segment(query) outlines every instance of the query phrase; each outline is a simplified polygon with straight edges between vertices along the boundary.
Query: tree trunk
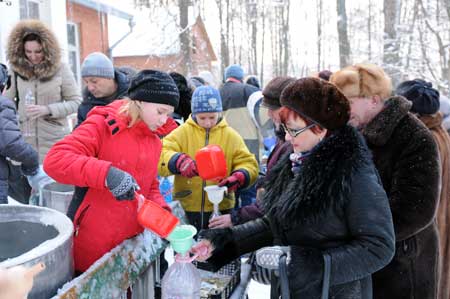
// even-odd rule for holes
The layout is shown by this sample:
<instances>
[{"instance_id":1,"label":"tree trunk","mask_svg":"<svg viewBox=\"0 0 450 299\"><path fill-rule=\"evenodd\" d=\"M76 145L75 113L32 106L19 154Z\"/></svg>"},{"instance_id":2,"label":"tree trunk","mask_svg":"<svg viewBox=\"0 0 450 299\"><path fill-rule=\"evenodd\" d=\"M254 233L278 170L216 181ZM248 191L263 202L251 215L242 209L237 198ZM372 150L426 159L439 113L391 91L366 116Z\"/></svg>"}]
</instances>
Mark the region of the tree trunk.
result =
<instances>
[{"instance_id":1,"label":"tree trunk","mask_svg":"<svg viewBox=\"0 0 450 299\"><path fill-rule=\"evenodd\" d=\"M265 4L266 6L265 0L263 0L262 3L262 17L263 15L262 22L262 35L261 40L262 38L261 51L261 58L260 77L260 81L262 85L264 81L264 65L265 45L265 21L266 17Z\"/></svg>"},{"instance_id":2,"label":"tree trunk","mask_svg":"<svg viewBox=\"0 0 450 299\"><path fill-rule=\"evenodd\" d=\"M322 60L321 56L322 48L322 41L321 37L322 33L322 0L318 0L316 1L317 9L317 59L317 71L321 71L322 67L321 68Z\"/></svg>"},{"instance_id":3,"label":"tree trunk","mask_svg":"<svg viewBox=\"0 0 450 299\"><path fill-rule=\"evenodd\" d=\"M399 50L400 48L397 36L397 26L399 23L399 12L400 0L384 0L384 46L383 61L385 70L390 76L393 82L394 87L399 83L401 75L399 66L400 66Z\"/></svg>"},{"instance_id":4,"label":"tree trunk","mask_svg":"<svg viewBox=\"0 0 450 299\"><path fill-rule=\"evenodd\" d=\"M225 14L223 5L221 0L216 0L216 3L219 10L220 33L220 40L221 70L221 74L223 74L225 69L229 64L229 54L227 42L227 38L226 34L228 33L228 23L226 14ZM227 1L227 6L224 8L227 9L228 5L228 0Z\"/></svg>"},{"instance_id":5,"label":"tree trunk","mask_svg":"<svg viewBox=\"0 0 450 299\"><path fill-rule=\"evenodd\" d=\"M338 19L337 24L338 33L339 47L340 63L340 67L342 68L350 64L350 46L348 38L347 29L347 23L346 4L345 6L346 0L337 0L337 14ZM368 20L370 26L370 15ZM370 7L369 10L370 13ZM370 33L370 27L369 31Z\"/></svg>"},{"instance_id":6,"label":"tree trunk","mask_svg":"<svg viewBox=\"0 0 450 299\"><path fill-rule=\"evenodd\" d=\"M373 1L369 0L368 7L368 16L367 20L368 30L368 60L371 61L372 61L372 2Z\"/></svg>"},{"instance_id":7,"label":"tree trunk","mask_svg":"<svg viewBox=\"0 0 450 299\"><path fill-rule=\"evenodd\" d=\"M285 0L286 2L285 6L283 6L283 17L282 36L283 36L282 40L283 50L284 48L283 55L283 63L282 68L281 75L286 76L288 73L290 54L289 56L290 44L289 22L290 8L290 0Z\"/></svg>"},{"instance_id":8,"label":"tree trunk","mask_svg":"<svg viewBox=\"0 0 450 299\"><path fill-rule=\"evenodd\" d=\"M180 23L181 32L180 35L180 45L182 57L182 61L181 66L183 70L183 74L190 74L192 69L191 52L191 36L189 28L187 28L189 23L188 18L189 5L189 1L182 0L178 0Z\"/></svg>"}]
</instances>

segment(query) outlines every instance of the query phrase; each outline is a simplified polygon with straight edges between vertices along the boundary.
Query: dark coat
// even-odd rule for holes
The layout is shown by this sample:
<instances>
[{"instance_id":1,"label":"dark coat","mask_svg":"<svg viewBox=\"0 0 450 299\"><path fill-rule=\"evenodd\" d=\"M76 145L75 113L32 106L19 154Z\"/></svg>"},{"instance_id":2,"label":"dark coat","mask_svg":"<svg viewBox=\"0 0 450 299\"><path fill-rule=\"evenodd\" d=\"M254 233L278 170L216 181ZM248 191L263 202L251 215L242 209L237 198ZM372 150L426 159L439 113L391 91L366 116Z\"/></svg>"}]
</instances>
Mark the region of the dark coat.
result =
<instances>
[{"instance_id":1,"label":"dark coat","mask_svg":"<svg viewBox=\"0 0 450 299\"><path fill-rule=\"evenodd\" d=\"M39 165L39 160L37 152L32 147L30 144L26 143L21 134L17 121L17 117L14 102L0 95L0 203L7 203L8 191L8 178L10 175L10 168L7 158L22 163L22 169L26 175L33 174L37 169Z\"/></svg>"},{"instance_id":2,"label":"dark coat","mask_svg":"<svg viewBox=\"0 0 450 299\"><path fill-rule=\"evenodd\" d=\"M254 154L258 162L259 160L259 147L260 145L258 129L253 120L247 107L247 102L251 94L258 91L256 87L246 84L232 81L228 81L220 88L220 92L222 100L222 105L224 113L224 116L230 126L238 132L244 140L245 143L250 152Z\"/></svg>"},{"instance_id":3,"label":"dark coat","mask_svg":"<svg viewBox=\"0 0 450 299\"><path fill-rule=\"evenodd\" d=\"M78 127L87 117L88 112L95 106L104 106L110 103L111 101L124 98L127 94L128 89L132 74L119 68L115 68L114 72L115 76L115 80L117 84L117 88L116 93L106 98L96 98L93 94L89 92L87 88L84 88L83 93L83 101L80 105L78 109L77 118L77 122L76 127Z\"/></svg>"},{"instance_id":4,"label":"dark coat","mask_svg":"<svg viewBox=\"0 0 450 299\"><path fill-rule=\"evenodd\" d=\"M409 113L411 102L401 97L394 97L387 101L383 110L365 127L363 134L373 154L374 161L389 199L393 218L396 237L396 255L390 264L382 270L374 274L373 278L374 286L374 299L392 299L410 298L431 299L437 297L438 267L438 237L435 219L435 215L439 197L440 170L438 153L436 144L430 132L416 117Z\"/></svg>"},{"instance_id":5,"label":"dark coat","mask_svg":"<svg viewBox=\"0 0 450 299\"><path fill-rule=\"evenodd\" d=\"M231 211L231 220L234 226L235 225L241 224L246 222L263 216L264 214L263 209L258 198L255 202L251 204ZM280 139L278 141L268 158L267 165L267 172L268 174L271 170L285 153L292 151L292 147L291 143ZM256 189L261 188L266 181L267 175L259 178L256 184Z\"/></svg>"},{"instance_id":6,"label":"dark coat","mask_svg":"<svg viewBox=\"0 0 450 299\"><path fill-rule=\"evenodd\" d=\"M449 215L450 211L450 137L442 125L443 118L441 113L439 112L432 115L421 115L419 119L429 128L438 146L441 165L441 190L439 204L436 216L439 234L440 254L440 279L438 297L440 299L446 299L450 298L450 219Z\"/></svg>"},{"instance_id":7,"label":"dark coat","mask_svg":"<svg viewBox=\"0 0 450 299\"><path fill-rule=\"evenodd\" d=\"M230 259L233 253L249 252L271 244L290 246L292 258L288 270L291 298L320 298L323 279L323 256L328 253L331 257L330 298L371 298L371 274L385 266L392 258L394 251L394 233L389 203L371 159L370 153L361 135L353 128L345 127L319 144L302 164L299 173L294 176L291 170L292 165L288 155L284 156L272 171L263 202L267 212L266 217L229 229L228 240L225 233L218 238L219 232L207 231L216 249L214 256L210 259L212 263ZM270 239L268 232L273 233Z\"/></svg>"}]
</instances>

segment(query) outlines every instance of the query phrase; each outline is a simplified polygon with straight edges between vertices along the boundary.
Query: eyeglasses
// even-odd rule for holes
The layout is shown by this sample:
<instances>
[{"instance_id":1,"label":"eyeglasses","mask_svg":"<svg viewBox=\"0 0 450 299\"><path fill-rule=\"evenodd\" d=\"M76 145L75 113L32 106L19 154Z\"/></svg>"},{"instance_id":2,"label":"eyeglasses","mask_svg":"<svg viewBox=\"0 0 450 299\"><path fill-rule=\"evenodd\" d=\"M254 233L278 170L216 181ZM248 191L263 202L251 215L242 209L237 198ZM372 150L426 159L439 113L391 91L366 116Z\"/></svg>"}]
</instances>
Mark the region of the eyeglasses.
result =
<instances>
[{"instance_id":1,"label":"eyeglasses","mask_svg":"<svg viewBox=\"0 0 450 299\"><path fill-rule=\"evenodd\" d=\"M291 129L286 127L285 124L282 123L281 125L284 130L292 137L294 138L298 136L300 134L317 125L313 123L303 128L297 129Z\"/></svg>"}]
</instances>

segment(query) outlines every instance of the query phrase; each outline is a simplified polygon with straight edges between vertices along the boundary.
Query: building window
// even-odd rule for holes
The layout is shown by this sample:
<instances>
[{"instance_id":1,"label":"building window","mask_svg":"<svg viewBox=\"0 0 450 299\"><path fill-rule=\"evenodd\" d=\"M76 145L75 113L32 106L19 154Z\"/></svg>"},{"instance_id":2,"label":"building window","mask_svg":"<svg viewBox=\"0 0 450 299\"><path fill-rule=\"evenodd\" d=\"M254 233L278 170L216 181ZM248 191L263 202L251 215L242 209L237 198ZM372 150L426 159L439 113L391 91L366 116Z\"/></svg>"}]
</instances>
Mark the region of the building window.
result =
<instances>
[{"instance_id":1,"label":"building window","mask_svg":"<svg viewBox=\"0 0 450 299\"><path fill-rule=\"evenodd\" d=\"M69 64L74 75L79 84L81 80L80 71L80 51L79 34L78 25L69 21L67 24L68 53L68 58Z\"/></svg>"},{"instance_id":2,"label":"building window","mask_svg":"<svg viewBox=\"0 0 450 299\"><path fill-rule=\"evenodd\" d=\"M39 19L40 17L40 5L39 0L20 0L20 19Z\"/></svg>"}]
</instances>

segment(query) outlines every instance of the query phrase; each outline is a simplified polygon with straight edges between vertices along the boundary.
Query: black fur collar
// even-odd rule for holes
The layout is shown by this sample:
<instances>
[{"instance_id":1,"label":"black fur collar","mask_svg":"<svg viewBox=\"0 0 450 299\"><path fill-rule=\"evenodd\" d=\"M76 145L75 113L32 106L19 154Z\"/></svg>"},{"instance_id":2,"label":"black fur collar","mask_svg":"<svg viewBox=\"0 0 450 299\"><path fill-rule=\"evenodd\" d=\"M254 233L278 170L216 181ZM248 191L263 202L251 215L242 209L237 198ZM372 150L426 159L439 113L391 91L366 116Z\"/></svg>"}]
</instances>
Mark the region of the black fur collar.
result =
<instances>
[{"instance_id":1,"label":"black fur collar","mask_svg":"<svg viewBox=\"0 0 450 299\"><path fill-rule=\"evenodd\" d=\"M356 169L372 164L371 156L362 136L352 127L346 126L325 139L314 149L309 157L302 164L299 173L294 176L291 170L291 164L288 153L282 158L272 170L265 186L266 193L262 202L266 213L274 217L282 224L289 225L296 223L310 223L315 222L325 216L326 211L330 208L337 208L344 205L350 189L352 175Z\"/></svg>"},{"instance_id":2,"label":"black fur collar","mask_svg":"<svg viewBox=\"0 0 450 299\"><path fill-rule=\"evenodd\" d=\"M363 134L367 141L372 144L379 146L385 145L390 138L393 132L397 126L400 121L407 115L412 106L412 102L408 101L405 97L397 96L391 98L386 101L384 109L370 122L367 125L363 130Z\"/></svg>"}]
</instances>

